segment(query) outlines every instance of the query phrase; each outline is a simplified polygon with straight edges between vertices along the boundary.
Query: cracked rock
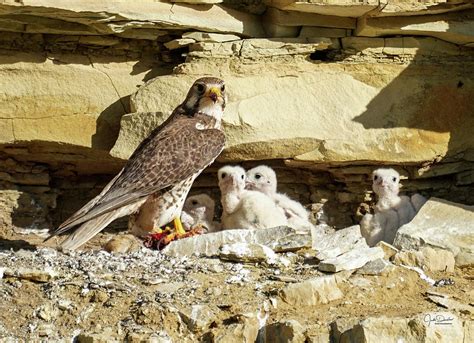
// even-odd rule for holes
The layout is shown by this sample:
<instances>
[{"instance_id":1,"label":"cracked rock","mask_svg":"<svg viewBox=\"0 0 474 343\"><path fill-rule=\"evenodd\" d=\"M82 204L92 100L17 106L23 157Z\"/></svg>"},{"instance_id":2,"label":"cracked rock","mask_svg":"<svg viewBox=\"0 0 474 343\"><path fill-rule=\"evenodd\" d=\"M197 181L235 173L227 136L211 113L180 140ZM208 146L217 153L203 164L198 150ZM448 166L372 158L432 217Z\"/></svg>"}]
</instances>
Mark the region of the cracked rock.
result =
<instances>
[{"instance_id":1,"label":"cracked rock","mask_svg":"<svg viewBox=\"0 0 474 343\"><path fill-rule=\"evenodd\" d=\"M202 304L192 305L191 308L184 309L179 311L179 314L190 330L194 332L202 331L208 328L214 321L216 316L214 312L208 305Z\"/></svg>"},{"instance_id":2,"label":"cracked rock","mask_svg":"<svg viewBox=\"0 0 474 343\"><path fill-rule=\"evenodd\" d=\"M280 259L278 255L271 249L265 246L260 244L242 243L236 243L232 244L223 245L219 256L223 259L238 262L256 263L261 262L269 264L269 265L278 264Z\"/></svg>"},{"instance_id":3,"label":"cracked rock","mask_svg":"<svg viewBox=\"0 0 474 343\"><path fill-rule=\"evenodd\" d=\"M393 259L394 263L410 266L419 267L427 271L437 271L454 272L455 260L453 253L451 251L438 249L434 249L430 247L424 247L419 251L402 251L396 254Z\"/></svg>"}]
</instances>

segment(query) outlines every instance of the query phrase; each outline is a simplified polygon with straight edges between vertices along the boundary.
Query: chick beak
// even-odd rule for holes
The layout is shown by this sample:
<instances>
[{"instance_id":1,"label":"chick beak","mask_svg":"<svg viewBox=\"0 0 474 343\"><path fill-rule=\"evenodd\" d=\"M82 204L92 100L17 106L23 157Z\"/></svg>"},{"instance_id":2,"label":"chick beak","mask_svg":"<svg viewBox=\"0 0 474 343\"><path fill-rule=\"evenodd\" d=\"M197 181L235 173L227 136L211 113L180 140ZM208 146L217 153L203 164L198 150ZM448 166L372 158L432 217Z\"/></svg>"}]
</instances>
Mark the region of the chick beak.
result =
<instances>
[{"instance_id":1,"label":"chick beak","mask_svg":"<svg viewBox=\"0 0 474 343\"><path fill-rule=\"evenodd\" d=\"M217 102L218 98L219 97L221 96L221 92L217 87L213 87L211 88L210 88L207 94L208 97L215 103Z\"/></svg>"},{"instance_id":2,"label":"chick beak","mask_svg":"<svg viewBox=\"0 0 474 343\"><path fill-rule=\"evenodd\" d=\"M247 189L248 189L252 190L254 187L254 183L252 181L246 180L245 187Z\"/></svg>"}]
</instances>

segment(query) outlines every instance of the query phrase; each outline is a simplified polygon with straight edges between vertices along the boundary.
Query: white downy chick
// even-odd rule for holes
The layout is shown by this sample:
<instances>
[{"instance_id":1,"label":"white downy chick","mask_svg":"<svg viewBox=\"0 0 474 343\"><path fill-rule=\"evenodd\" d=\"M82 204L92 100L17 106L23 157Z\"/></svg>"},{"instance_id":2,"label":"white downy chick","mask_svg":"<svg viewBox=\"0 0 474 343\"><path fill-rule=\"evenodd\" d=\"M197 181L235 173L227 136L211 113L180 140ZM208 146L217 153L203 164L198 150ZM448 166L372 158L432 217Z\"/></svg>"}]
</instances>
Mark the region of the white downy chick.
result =
<instances>
[{"instance_id":1,"label":"white downy chick","mask_svg":"<svg viewBox=\"0 0 474 343\"><path fill-rule=\"evenodd\" d=\"M221 192L221 201L223 209L221 220L223 229L252 228L260 229L286 225L288 224L286 217L281 209L279 209L271 198L260 192L245 189L246 178L245 171L241 166L224 166L218 170L218 181Z\"/></svg>"},{"instance_id":2,"label":"white downy chick","mask_svg":"<svg viewBox=\"0 0 474 343\"><path fill-rule=\"evenodd\" d=\"M195 195L189 196L186 200L183 207L183 211L181 217L182 222L186 229L190 229L196 226L200 225L207 228L207 232L216 232L220 230L220 223L213 220L215 212L215 201L208 195L204 193Z\"/></svg>"},{"instance_id":3,"label":"white downy chick","mask_svg":"<svg viewBox=\"0 0 474 343\"><path fill-rule=\"evenodd\" d=\"M408 196L398 196L400 185L400 175L396 170L389 168L379 168L373 172L372 177L373 182L372 187L377 196L378 200L375 207L375 215L366 214L361 222L361 233L366 239L369 246L371 246L382 240L388 243L393 243L398 228L412 220L416 213Z\"/></svg>"},{"instance_id":4,"label":"white downy chick","mask_svg":"<svg viewBox=\"0 0 474 343\"><path fill-rule=\"evenodd\" d=\"M264 193L272 199L273 199L276 205L283 210L288 220L288 225L297 229L309 230L314 226L309 220L309 212L298 202L288 197L287 195L277 192L277 179L276 174L272 168L264 165L261 165L248 170L246 174L247 180L246 188Z\"/></svg>"}]
</instances>

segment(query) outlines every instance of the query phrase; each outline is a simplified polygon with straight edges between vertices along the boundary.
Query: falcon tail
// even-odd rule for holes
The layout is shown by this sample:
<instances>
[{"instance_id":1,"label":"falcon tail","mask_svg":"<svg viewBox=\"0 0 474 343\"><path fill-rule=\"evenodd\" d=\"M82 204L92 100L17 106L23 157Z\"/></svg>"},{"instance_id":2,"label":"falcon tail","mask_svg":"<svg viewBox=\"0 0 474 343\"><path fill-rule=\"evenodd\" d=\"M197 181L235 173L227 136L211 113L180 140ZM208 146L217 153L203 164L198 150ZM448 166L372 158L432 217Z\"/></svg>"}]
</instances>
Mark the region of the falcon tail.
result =
<instances>
[{"instance_id":1,"label":"falcon tail","mask_svg":"<svg viewBox=\"0 0 474 343\"><path fill-rule=\"evenodd\" d=\"M92 238L114 220L121 217L127 215L136 210L141 206L142 202L138 202L121 208L115 211L108 212L90 220L84 223L80 226L61 243L60 246L63 250L74 250L84 244Z\"/></svg>"}]
</instances>

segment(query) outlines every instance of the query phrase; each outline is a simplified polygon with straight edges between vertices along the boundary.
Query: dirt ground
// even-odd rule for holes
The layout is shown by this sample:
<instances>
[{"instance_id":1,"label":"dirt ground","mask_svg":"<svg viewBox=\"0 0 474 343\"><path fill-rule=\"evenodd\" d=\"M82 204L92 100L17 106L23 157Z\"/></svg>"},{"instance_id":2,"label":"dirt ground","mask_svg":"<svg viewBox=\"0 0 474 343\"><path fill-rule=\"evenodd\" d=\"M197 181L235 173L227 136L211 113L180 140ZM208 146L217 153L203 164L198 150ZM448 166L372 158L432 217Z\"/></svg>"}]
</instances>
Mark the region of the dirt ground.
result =
<instances>
[{"instance_id":1,"label":"dirt ground","mask_svg":"<svg viewBox=\"0 0 474 343\"><path fill-rule=\"evenodd\" d=\"M451 278L455 284L442 287L432 287L414 271L397 266L379 275L362 275L355 272L339 272L338 286L344 296L327 304L294 306L286 303L278 295L286 285L325 275L317 270L311 249L284 254L292 262L288 268L253 264L246 264L224 261L217 258L174 258L143 248L130 254L108 254L99 248L116 233L102 233L86 245L83 252L65 254L54 249L60 238L43 243L43 238L33 235L22 235L3 229L0 233L0 270L18 270L22 268L44 269L51 268L57 275L47 282L32 281L24 277L12 276L5 272L0 282L0 338L13 338L29 340L43 339L47 340L70 339L81 333L103 334L110 339L127 340L141 339L155 332L172 341L205 341L242 317L254 316L264 321L260 326L291 319L296 320L305 328L326 327L340 319L354 320L382 316L407 318L424 312L446 310L427 299L427 292L441 293L464 304L472 304L474 297L474 267L456 268L454 273L427 273L432 279ZM211 310L211 314L203 317L202 323L190 324L186 319L186 312L196 304L203 304ZM472 320L471 314L459 310L456 314L462 320Z\"/></svg>"}]
</instances>

